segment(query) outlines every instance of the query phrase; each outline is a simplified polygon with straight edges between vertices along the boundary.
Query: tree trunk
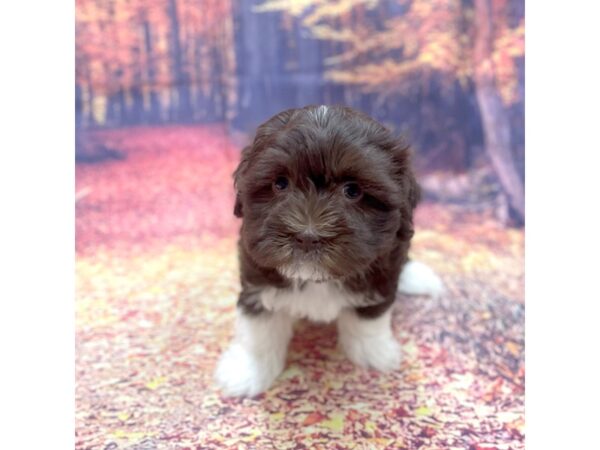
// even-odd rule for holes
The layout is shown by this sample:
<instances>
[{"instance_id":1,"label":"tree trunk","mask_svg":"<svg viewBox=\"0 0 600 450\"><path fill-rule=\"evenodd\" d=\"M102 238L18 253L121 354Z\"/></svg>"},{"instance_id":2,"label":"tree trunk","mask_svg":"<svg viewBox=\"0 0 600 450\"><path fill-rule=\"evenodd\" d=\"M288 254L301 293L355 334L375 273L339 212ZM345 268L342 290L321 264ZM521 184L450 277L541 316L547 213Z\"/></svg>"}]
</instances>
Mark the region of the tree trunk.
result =
<instances>
[{"instance_id":1,"label":"tree trunk","mask_svg":"<svg viewBox=\"0 0 600 450\"><path fill-rule=\"evenodd\" d=\"M78 82L76 82L75 89L75 109L76 129L80 128L84 122L84 118L83 91L81 84Z\"/></svg>"},{"instance_id":2,"label":"tree trunk","mask_svg":"<svg viewBox=\"0 0 600 450\"><path fill-rule=\"evenodd\" d=\"M147 66L147 74L149 83L148 87L150 99L150 110L147 115L149 123L159 123L161 118L160 111L160 104L156 88L156 73L152 43L152 37L150 23L145 19L143 23L144 47L146 54Z\"/></svg>"},{"instance_id":3,"label":"tree trunk","mask_svg":"<svg viewBox=\"0 0 600 450\"><path fill-rule=\"evenodd\" d=\"M320 46L322 42L310 36L297 19L294 24L293 35L296 45L296 49L297 67L294 74L287 75L288 79L297 80L295 84L296 90L294 102L298 106L305 106L309 104L317 104L322 102L323 94L322 58Z\"/></svg>"},{"instance_id":4,"label":"tree trunk","mask_svg":"<svg viewBox=\"0 0 600 450\"><path fill-rule=\"evenodd\" d=\"M142 83L141 66L142 62L137 59L134 63L134 72L133 83L130 90L132 100L129 114L130 123L135 124L139 124L144 122L145 111L143 90Z\"/></svg>"},{"instance_id":5,"label":"tree trunk","mask_svg":"<svg viewBox=\"0 0 600 450\"><path fill-rule=\"evenodd\" d=\"M207 84L209 87L208 91L210 92L210 75L206 73L208 72L206 60L208 59L209 49L209 44L204 42L203 37L196 37L194 44L194 68L197 87L194 98L195 104L195 109L197 113L197 118L203 121L208 121L210 114L209 95L205 94Z\"/></svg>"},{"instance_id":6,"label":"tree trunk","mask_svg":"<svg viewBox=\"0 0 600 450\"><path fill-rule=\"evenodd\" d=\"M233 125L243 131L250 131L260 124L260 120L268 115L265 99L267 98L264 82L264 69L262 61L261 35L267 31L262 29L259 23L261 16L251 9L259 2L250 0L242 2L234 2L234 18L237 32L235 37L236 55L236 75L238 79L238 97L237 113Z\"/></svg>"},{"instance_id":7,"label":"tree trunk","mask_svg":"<svg viewBox=\"0 0 600 450\"><path fill-rule=\"evenodd\" d=\"M172 73L174 86L177 93L177 103L175 106L175 119L183 121L189 121L192 117L192 109L190 95L189 75L185 69L185 64L181 44L180 27L176 0L169 0L167 6L167 13L169 17L171 36L171 43L170 48L173 67Z\"/></svg>"},{"instance_id":8,"label":"tree trunk","mask_svg":"<svg viewBox=\"0 0 600 450\"><path fill-rule=\"evenodd\" d=\"M129 118L126 97L125 87L121 86L116 94L116 100L119 106L119 117L120 125L128 124Z\"/></svg>"},{"instance_id":9,"label":"tree trunk","mask_svg":"<svg viewBox=\"0 0 600 450\"><path fill-rule=\"evenodd\" d=\"M223 49L215 47L213 51L213 58L214 64L213 68L214 72L214 88L217 94L218 100L214 107L217 111L217 118L220 120L225 120L226 106L226 96L225 87L223 82L224 72L224 65L222 60L223 54Z\"/></svg>"},{"instance_id":10,"label":"tree trunk","mask_svg":"<svg viewBox=\"0 0 600 450\"><path fill-rule=\"evenodd\" d=\"M86 126L90 127L94 124L93 107L94 98L95 94L91 73L91 68L87 65L86 74L86 83L88 88L87 97L87 113L85 122L84 122Z\"/></svg>"},{"instance_id":11,"label":"tree trunk","mask_svg":"<svg viewBox=\"0 0 600 450\"><path fill-rule=\"evenodd\" d=\"M262 122L283 109L293 106L295 98L286 84L288 77L284 69L284 60L282 56L284 40L280 24L280 13L271 12L265 13L257 13L252 9L262 3L262 0L250 0L235 3L234 13L236 34L235 38L236 58L236 71L238 82L238 104L237 113L232 125L237 129L243 131L252 131Z\"/></svg>"},{"instance_id":12,"label":"tree trunk","mask_svg":"<svg viewBox=\"0 0 600 450\"><path fill-rule=\"evenodd\" d=\"M475 61L475 72L474 76L477 101L479 106L484 134L485 146L501 184L508 198L514 218L520 223L524 222L525 211L524 184L517 170L511 149L511 130L507 113L496 85L495 78L491 56L493 52L493 18L491 12L491 0L475 0L475 11L476 33L474 53Z\"/></svg>"}]
</instances>

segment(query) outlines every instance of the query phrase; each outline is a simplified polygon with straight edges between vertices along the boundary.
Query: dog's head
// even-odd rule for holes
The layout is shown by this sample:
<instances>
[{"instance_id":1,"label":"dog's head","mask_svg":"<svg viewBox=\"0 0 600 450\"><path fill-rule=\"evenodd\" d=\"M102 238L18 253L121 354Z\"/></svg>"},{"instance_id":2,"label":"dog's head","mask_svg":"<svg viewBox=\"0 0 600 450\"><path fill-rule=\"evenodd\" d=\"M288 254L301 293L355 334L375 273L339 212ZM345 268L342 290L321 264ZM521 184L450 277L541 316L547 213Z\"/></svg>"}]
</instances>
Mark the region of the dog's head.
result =
<instances>
[{"instance_id":1,"label":"dog's head","mask_svg":"<svg viewBox=\"0 0 600 450\"><path fill-rule=\"evenodd\" d=\"M366 115L345 107L311 106L285 111L273 117L258 128L253 144L243 150L241 162L235 173L236 203L234 213L243 219L241 242L247 253L258 266L276 270L285 277L313 280L340 279L363 272L379 257L392 249L399 241L409 241L413 234L412 213L419 198L419 190L410 166L408 148L385 128Z\"/></svg>"}]
</instances>

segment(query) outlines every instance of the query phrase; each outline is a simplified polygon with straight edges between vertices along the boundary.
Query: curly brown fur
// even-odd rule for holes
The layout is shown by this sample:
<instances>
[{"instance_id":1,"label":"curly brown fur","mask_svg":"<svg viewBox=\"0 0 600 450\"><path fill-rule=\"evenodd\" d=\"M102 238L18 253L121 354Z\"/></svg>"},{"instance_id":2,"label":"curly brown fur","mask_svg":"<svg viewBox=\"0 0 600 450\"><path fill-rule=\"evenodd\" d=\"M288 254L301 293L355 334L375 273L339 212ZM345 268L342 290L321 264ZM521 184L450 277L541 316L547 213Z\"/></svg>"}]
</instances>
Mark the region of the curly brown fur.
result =
<instances>
[{"instance_id":1,"label":"curly brown fur","mask_svg":"<svg viewBox=\"0 0 600 450\"><path fill-rule=\"evenodd\" d=\"M216 380L226 394L237 396L254 395L268 389L284 368L287 347L292 335L294 319L301 318L322 322L336 321L340 346L352 362L384 372L399 368L401 351L392 331L391 310L413 232L413 211L419 198L419 189L411 168L408 147L381 125L365 115L346 107L310 106L281 112L259 127L253 144L243 150L241 162L234 175L236 192L235 215L242 218L239 246L242 290L239 297L236 330L231 344L221 357L216 370Z\"/></svg>"},{"instance_id":2,"label":"curly brown fur","mask_svg":"<svg viewBox=\"0 0 600 450\"><path fill-rule=\"evenodd\" d=\"M413 235L413 211L419 199L419 189L410 165L409 147L384 127L364 114L346 107L326 107L326 114L320 114L319 106L284 111L270 119L258 128L254 142L243 150L241 162L234 175L236 192L235 214L243 219L240 238L241 277L243 290L239 304L249 312L260 312L259 300L246 292L248 287L274 286L282 288L290 284L286 269L301 261L317 268L315 276L316 281L337 280L349 291L377 298L373 304L355 309L363 316L375 317L386 311L394 300L400 271L407 258L409 243ZM319 247L309 254L297 248L295 237L308 229L319 242ZM342 190L347 183L357 183L362 193L360 199L348 199ZM282 178L288 179L288 187L279 191L275 183Z\"/></svg>"}]
</instances>

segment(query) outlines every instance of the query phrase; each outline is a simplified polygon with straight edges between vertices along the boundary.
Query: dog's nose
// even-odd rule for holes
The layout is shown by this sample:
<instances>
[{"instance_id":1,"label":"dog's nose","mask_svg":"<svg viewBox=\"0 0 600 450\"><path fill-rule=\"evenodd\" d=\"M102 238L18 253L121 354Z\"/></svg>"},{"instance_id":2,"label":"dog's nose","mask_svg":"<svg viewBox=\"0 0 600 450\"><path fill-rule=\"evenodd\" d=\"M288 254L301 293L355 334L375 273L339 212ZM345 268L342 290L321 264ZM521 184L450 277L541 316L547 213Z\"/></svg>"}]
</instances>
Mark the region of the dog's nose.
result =
<instances>
[{"instance_id":1,"label":"dog's nose","mask_svg":"<svg viewBox=\"0 0 600 450\"><path fill-rule=\"evenodd\" d=\"M308 252L316 249L321 246L321 241L318 236L312 233L308 232L303 232L305 233L300 233L296 234L295 239L297 246L301 249Z\"/></svg>"}]
</instances>

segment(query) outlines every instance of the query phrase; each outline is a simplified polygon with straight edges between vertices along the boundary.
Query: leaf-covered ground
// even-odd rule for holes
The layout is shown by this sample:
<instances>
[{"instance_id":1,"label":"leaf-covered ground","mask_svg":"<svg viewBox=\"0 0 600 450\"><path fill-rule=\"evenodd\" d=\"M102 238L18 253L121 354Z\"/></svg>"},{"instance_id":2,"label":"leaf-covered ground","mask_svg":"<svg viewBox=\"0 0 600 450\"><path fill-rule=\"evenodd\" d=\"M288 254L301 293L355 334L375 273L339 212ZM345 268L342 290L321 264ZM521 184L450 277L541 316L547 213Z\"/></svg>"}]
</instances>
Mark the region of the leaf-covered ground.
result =
<instances>
[{"instance_id":1,"label":"leaf-covered ground","mask_svg":"<svg viewBox=\"0 0 600 450\"><path fill-rule=\"evenodd\" d=\"M78 449L434 449L524 449L524 379L523 230L505 229L489 215L470 213L458 206L425 203L419 207L412 256L436 268L448 287L443 298L400 297L395 308L394 329L405 353L401 371L385 375L353 367L336 348L334 327L300 323L289 353L287 368L271 390L256 399L224 399L214 385L211 377L217 359L232 334L238 280L235 244L238 225L232 214L231 175L239 154L222 127L139 128L106 132L99 137L126 154L126 160L77 166L76 361L76 445Z\"/></svg>"}]
</instances>

